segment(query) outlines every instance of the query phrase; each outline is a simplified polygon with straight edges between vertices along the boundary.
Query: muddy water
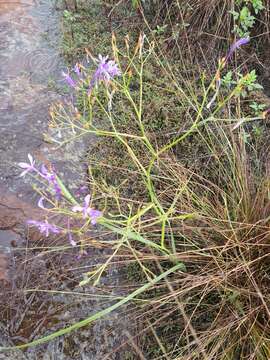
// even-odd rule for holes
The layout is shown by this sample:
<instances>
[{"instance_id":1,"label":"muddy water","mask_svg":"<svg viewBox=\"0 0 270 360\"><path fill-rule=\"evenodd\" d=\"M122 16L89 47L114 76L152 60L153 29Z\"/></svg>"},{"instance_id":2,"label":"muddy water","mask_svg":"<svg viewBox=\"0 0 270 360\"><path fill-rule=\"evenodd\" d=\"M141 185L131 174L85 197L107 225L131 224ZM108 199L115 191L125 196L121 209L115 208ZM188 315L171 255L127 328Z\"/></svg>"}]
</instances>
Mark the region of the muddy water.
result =
<instances>
[{"instance_id":1,"label":"muddy water","mask_svg":"<svg viewBox=\"0 0 270 360\"><path fill-rule=\"evenodd\" d=\"M35 154L43 144L43 132L47 129L48 117L48 106L59 96L54 88L57 84L61 68L60 59L57 48L58 30L59 22L53 4L48 0L0 0L0 132L0 182L19 197L27 199L31 198L32 194L31 188L18 179L19 170L15 163L26 160L28 153Z\"/></svg>"}]
</instances>

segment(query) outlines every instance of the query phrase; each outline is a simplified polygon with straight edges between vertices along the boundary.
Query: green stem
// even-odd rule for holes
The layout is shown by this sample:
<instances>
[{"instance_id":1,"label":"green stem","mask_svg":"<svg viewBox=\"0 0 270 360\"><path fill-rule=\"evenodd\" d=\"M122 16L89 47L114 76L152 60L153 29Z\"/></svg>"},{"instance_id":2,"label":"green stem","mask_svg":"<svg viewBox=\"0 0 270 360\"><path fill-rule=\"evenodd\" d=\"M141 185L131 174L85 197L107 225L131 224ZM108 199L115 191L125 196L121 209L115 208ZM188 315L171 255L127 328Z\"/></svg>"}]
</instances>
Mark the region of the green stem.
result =
<instances>
[{"instance_id":1,"label":"green stem","mask_svg":"<svg viewBox=\"0 0 270 360\"><path fill-rule=\"evenodd\" d=\"M184 270L184 265L180 263L176 265L170 269L159 275L144 285L137 289L121 300L111 306L96 313L83 320L76 323L72 325L57 331L49 335L45 336L41 338L28 343L16 346L10 347L0 347L0 352L7 351L17 349L22 349L39 345L45 343L63 335L68 334L73 331L81 328L88 325L97 320L109 314L135 298L139 295L151 288L151 287L171 274L179 270Z\"/></svg>"}]
</instances>

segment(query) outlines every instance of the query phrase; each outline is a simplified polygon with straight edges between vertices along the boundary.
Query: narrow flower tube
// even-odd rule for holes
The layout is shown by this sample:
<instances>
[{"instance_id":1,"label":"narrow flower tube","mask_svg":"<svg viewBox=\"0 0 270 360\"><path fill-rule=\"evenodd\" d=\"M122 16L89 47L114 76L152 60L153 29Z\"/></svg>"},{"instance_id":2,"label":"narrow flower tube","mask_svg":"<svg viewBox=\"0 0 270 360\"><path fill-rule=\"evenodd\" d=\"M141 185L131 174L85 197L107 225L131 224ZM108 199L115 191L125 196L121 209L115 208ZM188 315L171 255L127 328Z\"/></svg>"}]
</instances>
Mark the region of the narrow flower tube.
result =
<instances>
[{"instance_id":1,"label":"narrow flower tube","mask_svg":"<svg viewBox=\"0 0 270 360\"><path fill-rule=\"evenodd\" d=\"M57 200L60 200L61 198L62 192L61 194L61 189L57 181L56 175L53 171L49 172L45 165L43 164L41 168L41 170L40 175L49 182L49 183L53 188L55 192L55 196Z\"/></svg>"},{"instance_id":2,"label":"narrow flower tube","mask_svg":"<svg viewBox=\"0 0 270 360\"><path fill-rule=\"evenodd\" d=\"M67 72L66 74L63 70L62 74L65 80L69 86L74 88L76 87L76 83L75 82Z\"/></svg>"},{"instance_id":3,"label":"narrow flower tube","mask_svg":"<svg viewBox=\"0 0 270 360\"><path fill-rule=\"evenodd\" d=\"M240 46L245 45L251 40L248 38L242 38L232 44L224 60L225 65L228 61L229 61L233 54Z\"/></svg>"},{"instance_id":4,"label":"narrow flower tube","mask_svg":"<svg viewBox=\"0 0 270 360\"><path fill-rule=\"evenodd\" d=\"M77 76L80 77L82 76L82 74L80 66L77 62L73 69Z\"/></svg>"}]
</instances>

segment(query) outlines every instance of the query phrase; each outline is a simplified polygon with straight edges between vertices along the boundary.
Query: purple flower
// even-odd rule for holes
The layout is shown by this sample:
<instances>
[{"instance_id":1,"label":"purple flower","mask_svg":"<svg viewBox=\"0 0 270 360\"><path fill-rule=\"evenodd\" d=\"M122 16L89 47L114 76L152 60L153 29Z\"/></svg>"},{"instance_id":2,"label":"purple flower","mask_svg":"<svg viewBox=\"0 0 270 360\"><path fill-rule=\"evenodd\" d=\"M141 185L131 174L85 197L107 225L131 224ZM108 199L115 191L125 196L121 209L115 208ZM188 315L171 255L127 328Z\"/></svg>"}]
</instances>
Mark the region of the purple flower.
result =
<instances>
[{"instance_id":1,"label":"purple flower","mask_svg":"<svg viewBox=\"0 0 270 360\"><path fill-rule=\"evenodd\" d=\"M240 39L231 45L231 46L225 58L225 63L229 60L235 51L241 46L246 44L251 40L248 38L242 38Z\"/></svg>"},{"instance_id":2,"label":"purple flower","mask_svg":"<svg viewBox=\"0 0 270 360\"><path fill-rule=\"evenodd\" d=\"M53 184L55 182L56 178L55 174L52 172L50 173L47 168L44 164L42 164L41 169L41 176L45 179L51 184Z\"/></svg>"},{"instance_id":3,"label":"purple flower","mask_svg":"<svg viewBox=\"0 0 270 360\"><path fill-rule=\"evenodd\" d=\"M67 72L66 74L63 70L62 74L64 78L68 85L75 88L76 87L76 83L75 82Z\"/></svg>"},{"instance_id":4,"label":"purple flower","mask_svg":"<svg viewBox=\"0 0 270 360\"><path fill-rule=\"evenodd\" d=\"M91 224L94 225L97 223L97 219L101 216L102 216L102 212L93 209L89 207L90 201L90 194L89 194L85 197L84 201L84 205L83 206L79 206L77 205L72 208L72 211L75 212L82 212L83 216L84 220L85 219L88 217L92 218L91 219Z\"/></svg>"},{"instance_id":5,"label":"purple flower","mask_svg":"<svg viewBox=\"0 0 270 360\"><path fill-rule=\"evenodd\" d=\"M73 212L81 212L83 213L83 217L84 219L88 216L88 212L90 200L90 194L89 194L85 197L84 201L84 205L83 207L78 205L74 206L72 209Z\"/></svg>"},{"instance_id":6,"label":"purple flower","mask_svg":"<svg viewBox=\"0 0 270 360\"><path fill-rule=\"evenodd\" d=\"M59 200L61 197L61 189L59 185L58 184L55 173L53 172L49 172L44 164L43 164L41 168L41 172L40 173L43 178L45 178L54 189L56 197Z\"/></svg>"},{"instance_id":7,"label":"purple flower","mask_svg":"<svg viewBox=\"0 0 270 360\"><path fill-rule=\"evenodd\" d=\"M36 171L36 169L34 165L35 165L35 160L34 162L33 158L31 154L28 154L28 158L30 162L30 164L22 162L18 163L18 164L22 169L26 169L18 176L22 177L25 176L28 172L35 171Z\"/></svg>"},{"instance_id":8,"label":"purple flower","mask_svg":"<svg viewBox=\"0 0 270 360\"><path fill-rule=\"evenodd\" d=\"M54 225L53 224L49 224L47 220L44 221L46 222L42 222L33 220L29 220L26 222L30 225L33 225L37 227L39 229L40 233L44 233L46 237L48 237L50 233L56 234L60 233L60 229Z\"/></svg>"},{"instance_id":9,"label":"purple flower","mask_svg":"<svg viewBox=\"0 0 270 360\"><path fill-rule=\"evenodd\" d=\"M35 166L35 162L31 154L28 154L28 159L29 157L30 164L24 162L18 163L18 167L19 166L25 170L19 175L20 177L24 176L29 172L33 171L37 173L40 176L48 181L50 185L54 188L56 198L59 200L61 197L61 189L58 183L56 175L53 171L49 172L44 164L41 166L41 170L39 171ZM39 204L38 202L39 207L44 208L42 203L43 199L40 199Z\"/></svg>"},{"instance_id":10,"label":"purple flower","mask_svg":"<svg viewBox=\"0 0 270 360\"><path fill-rule=\"evenodd\" d=\"M87 212L91 219L91 224L94 225L97 223L97 219L101 216L102 216L102 212L101 211L89 208L88 207L88 212Z\"/></svg>"},{"instance_id":11,"label":"purple flower","mask_svg":"<svg viewBox=\"0 0 270 360\"><path fill-rule=\"evenodd\" d=\"M108 60L108 56L106 57L99 55L99 60L97 69L94 74L90 84L90 92L93 87L96 84L102 81L104 81L107 86L109 82L109 81L113 79L115 76L119 76L121 73L116 62L112 60Z\"/></svg>"},{"instance_id":12,"label":"purple flower","mask_svg":"<svg viewBox=\"0 0 270 360\"><path fill-rule=\"evenodd\" d=\"M75 73L76 73L78 77L81 77L82 76L81 69L78 63L77 62L73 69Z\"/></svg>"}]
</instances>

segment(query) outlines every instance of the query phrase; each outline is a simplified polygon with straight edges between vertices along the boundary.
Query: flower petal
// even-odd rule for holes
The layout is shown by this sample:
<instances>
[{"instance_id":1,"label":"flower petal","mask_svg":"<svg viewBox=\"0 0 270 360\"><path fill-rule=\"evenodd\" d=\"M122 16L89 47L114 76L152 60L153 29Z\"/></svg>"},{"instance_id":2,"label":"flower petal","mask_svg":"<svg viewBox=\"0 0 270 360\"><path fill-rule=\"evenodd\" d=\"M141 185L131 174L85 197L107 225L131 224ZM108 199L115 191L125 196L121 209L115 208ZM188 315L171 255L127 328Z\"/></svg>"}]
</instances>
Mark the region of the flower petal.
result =
<instances>
[{"instance_id":1,"label":"flower petal","mask_svg":"<svg viewBox=\"0 0 270 360\"><path fill-rule=\"evenodd\" d=\"M84 201L85 207L88 207L90 203L90 200L91 196L89 193L87 196L86 194Z\"/></svg>"},{"instance_id":2,"label":"flower petal","mask_svg":"<svg viewBox=\"0 0 270 360\"><path fill-rule=\"evenodd\" d=\"M76 246L77 245L75 241L73 239L71 233L68 233L69 243L70 241L71 246Z\"/></svg>"},{"instance_id":3,"label":"flower petal","mask_svg":"<svg viewBox=\"0 0 270 360\"><path fill-rule=\"evenodd\" d=\"M65 79L65 80L68 84L68 85L72 87L76 87L76 83L75 82L67 72L66 74L63 70L62 74Z\"/></svg>"},{"instance_id":4,"label":"flower petal","mask_svg":"<svg viewBox=\"0 0 270 360\"><path fill-rule=\"evenodd\" d=\"M242 38L232 44L226 56L225 61L226 62L231 58L233 54L240 46L245 45L251 40L248 38Z\"/></svg>"},{"instance_id":5,"label":"flower petal","mask_svg":"<svg viewBox=\"0 0 270 360\"><path fill-rule=\"evenodd\" d=\"M18 166L24 169L27 169L31 166L27 163L21 162L17 164L19 165Z\"/></svg>"},{"instance_id":6,"label":"flower petal","mask_svg":"<svg viewBox=\"0 0 270 360\"><path fill-rule=\"evenodd\" d=\"M94 225L97 223L97 219L102 216L102 212L101 211L89 208L88 211L88 215L90 216L91 220L91 224Z\"/></svg>"},{"instance_id":7,"label":"flower petal","mask_svg":"<svg viewBox=\"0 0 270 360\"><path fill-rule=\"evenodd\" d=\"M31 154L28 154L28 158L30 162L31 166L32 164L33 166L34 162L33 158Z\"/></svg>"},{"instance_id":8,"label":"flower petal","mask_svg":"<svg viewBox=\"0 0 270 360\"><path fill-rule=\"evenodd\" d=\"M41 209L45 209L43 202L44 201L44 197L41 197L38 202L38 207L43 208Z\"/></svg>"},{"instance_id":9,"label":"flower petal","mask_svg":"<svg viewBox=\"0 0 270 360\"><path fill-rule=\"evenodd\" d=\"M22 177L26 175L29 171L29 169L27 169L23 171L19 176L20 177Z\"/></svg>"},{"instance_id":10,"label":"flower petal","mask_svg":"<svg viewBox=\"0 0 270 360\"><path fill-rule=\"evenodd\" d=\"M72 209L73 212L82 212L83 211L83 207L76 205L77 206L73 206Z\"/></svg>"},{"instance_id":11,"label":"flower petal","mask_svg":"<svg viewBox=\"0 0 270 360\"><path fill-rule=\"evenodd\" d=\"M48 171L45 165L43 163L41 166L41 172L43 175L47 175L48 173Z\"/></svg>"},{"instance_id":12,"label":"flower petal","mask_svg":"<svg viewBox=\"0 0 270 360\"><path fill-rule=\"evenodd\" d=\"M28 225L32 225L39 226L40 222L35 220L28 220L27 223Z\"/></svg>"}]
</instances>

